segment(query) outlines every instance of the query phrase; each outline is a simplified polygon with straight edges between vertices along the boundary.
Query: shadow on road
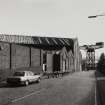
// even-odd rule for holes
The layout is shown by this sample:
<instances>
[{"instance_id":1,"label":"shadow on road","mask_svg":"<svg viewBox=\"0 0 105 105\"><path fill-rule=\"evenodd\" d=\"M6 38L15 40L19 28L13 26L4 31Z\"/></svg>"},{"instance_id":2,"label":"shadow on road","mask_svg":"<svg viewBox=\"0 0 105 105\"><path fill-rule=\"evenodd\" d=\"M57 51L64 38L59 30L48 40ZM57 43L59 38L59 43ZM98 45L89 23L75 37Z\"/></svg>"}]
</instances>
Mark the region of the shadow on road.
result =
<instances>
[{"instance_id":1,"label":"shadow on road","mask_svg":"<svg viewBox=\"0 0 105 105\"><path fill-rule=\"evenodd\" d=\"M8 85L4 82L0 82L0 88L8 87Z\"/></svg>"},{"instance_id":2,"label":"shadow on road","mask_svg":"<svg viewBox=\"0 0 105 105\"><path fill-rule=\"evenodd\" d=\"M0 88L11 88L20 87L22 85L10 85L5 82L0 82Z\"/></svg>"},{"instance_id":3,"label":"shadow on road","mask_svg":"<svg viewBox=\"0 0 105 105\"><path fill-rule=\"evenodd\" d=\"M25 87L27 86L16 84L12 85L8 84L7 83L3 81L4 82L0 82L0 88L14 88L21 87ZM30 85L35 84L39 84L35 82L33 83L28 84Z\"/></svg>"}]
</instances>

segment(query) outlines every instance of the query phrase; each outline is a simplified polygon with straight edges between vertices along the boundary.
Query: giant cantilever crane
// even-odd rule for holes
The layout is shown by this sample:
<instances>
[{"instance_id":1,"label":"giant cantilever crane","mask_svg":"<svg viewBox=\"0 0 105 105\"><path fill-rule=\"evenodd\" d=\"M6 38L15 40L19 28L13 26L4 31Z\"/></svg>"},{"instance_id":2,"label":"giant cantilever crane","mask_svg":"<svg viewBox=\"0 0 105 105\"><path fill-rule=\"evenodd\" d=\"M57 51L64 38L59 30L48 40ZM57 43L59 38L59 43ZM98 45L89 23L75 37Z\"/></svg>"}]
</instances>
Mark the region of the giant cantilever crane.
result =
<instances>
[{"instance_id":1,"label":"giant cantilever crane","mask_svg":"<svg viewBox=\"0 0 105 105\"><path fill-rule=\"evenodd\" d=\"M103 48L104 47L104 43L103 42L99 42L94 45L86 45L80 46L80 47L81 50L85 50L86 52L86 68L87 70L94 69L95 69L95 50L98 49Z\"/></svg>"},{"instance_id":2,"label":"giant cantilever crane","mask_svg":"<svg viewBox=\"0 0 105 105\"><path fill-rule=\"evenodd\" d=\"M104 47L104 43L103 42L99 42L94 45L88 45L80 46L80 50L81 49L86 51L86 66L87 70L94 69L95 69L95 50L98 49L103 48ZM99 15L88 16L88 18L96 18L101 16L105 16L105 12Z\"/></svg>"}]
</instances>

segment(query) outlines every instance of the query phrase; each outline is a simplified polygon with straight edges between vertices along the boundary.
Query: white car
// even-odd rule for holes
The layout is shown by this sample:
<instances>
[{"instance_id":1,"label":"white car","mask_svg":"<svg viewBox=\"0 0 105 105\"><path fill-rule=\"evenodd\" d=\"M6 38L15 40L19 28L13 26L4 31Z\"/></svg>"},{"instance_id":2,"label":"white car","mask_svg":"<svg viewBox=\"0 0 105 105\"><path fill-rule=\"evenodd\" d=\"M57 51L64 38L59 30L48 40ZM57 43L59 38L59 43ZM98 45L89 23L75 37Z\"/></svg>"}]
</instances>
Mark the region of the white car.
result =
<instances>
[{"instance_id":1,"label":"white car","mask_svg":"<svg viewBox=\"0 0 105 105\"><path fill-rule=\"evenodd\" d=\"M13 76L7 78L7 83L10 84L19 84L26 85L26 86L30 84L28 83L36 82L40 82L41 76L42 75L35 74L31 71L16 71Z\"/></svg>"}]
</instances>

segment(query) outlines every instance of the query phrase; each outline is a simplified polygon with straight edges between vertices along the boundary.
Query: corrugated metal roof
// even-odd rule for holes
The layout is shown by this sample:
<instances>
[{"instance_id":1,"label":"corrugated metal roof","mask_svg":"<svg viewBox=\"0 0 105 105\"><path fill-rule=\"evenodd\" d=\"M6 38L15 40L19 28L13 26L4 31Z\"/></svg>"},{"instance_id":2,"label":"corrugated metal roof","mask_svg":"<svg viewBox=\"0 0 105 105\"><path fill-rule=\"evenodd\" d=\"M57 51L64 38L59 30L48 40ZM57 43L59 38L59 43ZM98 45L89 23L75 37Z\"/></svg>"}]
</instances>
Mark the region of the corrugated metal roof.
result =
<instances>
[{"instance_id":1,"label":"corrugated metal roof","mask_svg":"<svg viewBox=\"0 0 105 105\"><path fill-rule=\"evenodd\" d=\"M33 40L32 37L28 36L24 36L14 35L2 35L4 34L0 35L0 41L12 43L18 43L31 44L37 44L37 40Z\"/></svg>"},{"instance_id":2,"label":"corrugated metal roof","mask_svg":"<svg viewBox=\"0 0 105 105\"><path fill-rule=\"evenodd\" d=\"M0 34L0 41L12 43L23 44L29 44L38 45L42 45L55 46L55 45L58 46L72 46L73 42L73 39L67 38L63 38L49 37L43 37L33 36L29 36L15 35L10 35Z\"/></svg>"}]
</instances>

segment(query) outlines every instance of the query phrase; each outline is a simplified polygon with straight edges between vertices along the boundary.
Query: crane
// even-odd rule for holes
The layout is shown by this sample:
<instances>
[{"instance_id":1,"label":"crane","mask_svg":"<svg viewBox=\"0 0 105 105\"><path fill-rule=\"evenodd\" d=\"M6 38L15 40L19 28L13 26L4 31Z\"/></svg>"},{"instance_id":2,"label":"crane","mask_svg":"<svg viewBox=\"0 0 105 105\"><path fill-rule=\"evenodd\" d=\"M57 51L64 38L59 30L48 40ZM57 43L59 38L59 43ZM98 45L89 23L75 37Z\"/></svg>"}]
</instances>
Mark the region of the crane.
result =
<instances>
[{"instance_id":1,"label":"crane","mask_svg":"<svg viewBox=\"0 0 105 105\"><path fill-rule=\"evenodd\" d=\"M101 12L103 13L96 15L88 16L88 18L96 18L101 16L105 16L105 12Z\"/></svg>"},{"instance_id":2,"label":"crane","mask_svg":"<svg viewBox=\"0 0 105 105\"><path fill-rule=\"evenodd\" d=\"M100 16L105 16L105 14L100 14L102 15L98 15L88 16L88 18L96 18Z\"/></svg>"},{"instance_id":3,"label":"crane","mask_svg":"<svg viewBox=\"0 0 105 105\"><path fill-rule=\"evenodd\" d=\"M103 48L104 47L104 43L102 42L98 42L94 45L86 45L80 46L80 49L82 49L86 51L86 67L88 70L91 69L95 69L95 50L98 49ZM102 13L98 15L88 16L88 18L96 18L101 16L105 16L105 12Z\"/></svg>"},{"instance_id":4,"label":"crane","mask_svg":"<svg viewBox=\"0 0 105 105\"><path fill-rule=\"evenodd\" d=\"M80 46L80 49L86 51L86 59L85 68L88 70L95 69L95 50L98 49L105 47L104 46L104 42L97 42L97 43L93 45L94 44L90 45L86 45Z\"/></svg>"}]
</instances>

